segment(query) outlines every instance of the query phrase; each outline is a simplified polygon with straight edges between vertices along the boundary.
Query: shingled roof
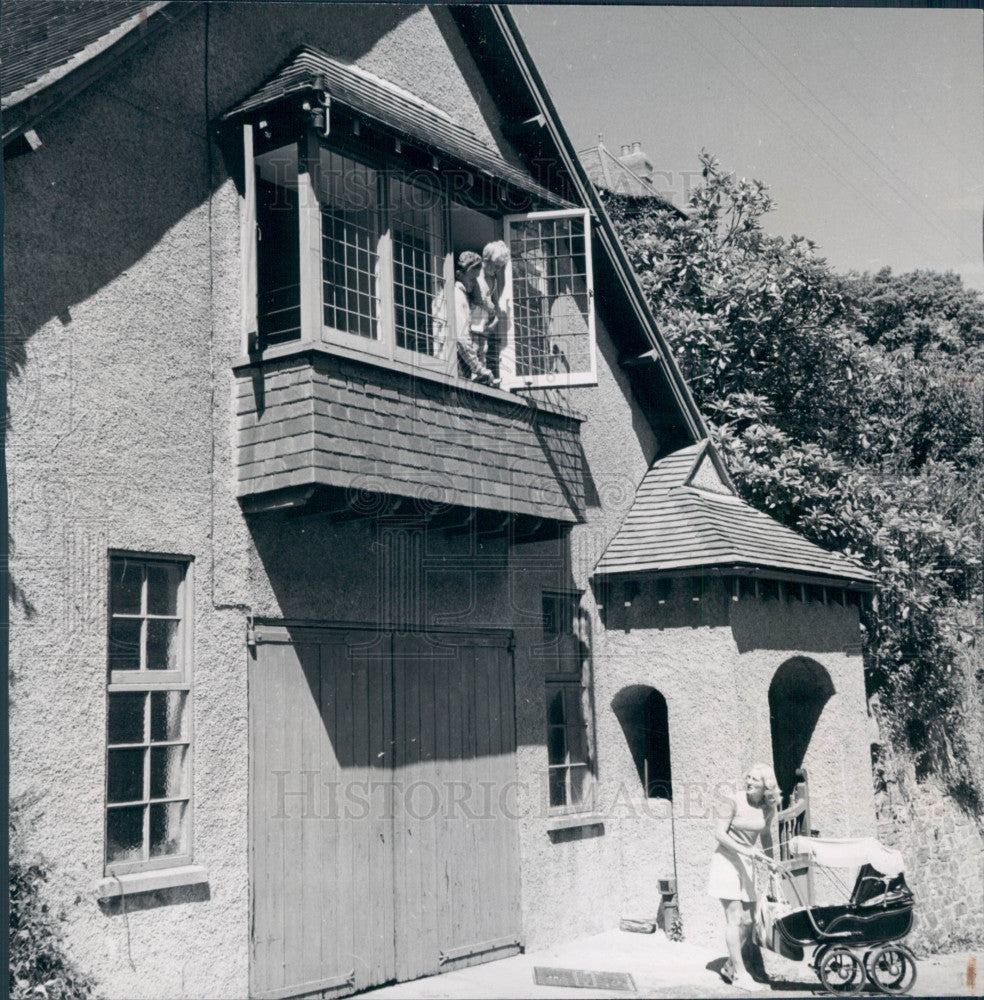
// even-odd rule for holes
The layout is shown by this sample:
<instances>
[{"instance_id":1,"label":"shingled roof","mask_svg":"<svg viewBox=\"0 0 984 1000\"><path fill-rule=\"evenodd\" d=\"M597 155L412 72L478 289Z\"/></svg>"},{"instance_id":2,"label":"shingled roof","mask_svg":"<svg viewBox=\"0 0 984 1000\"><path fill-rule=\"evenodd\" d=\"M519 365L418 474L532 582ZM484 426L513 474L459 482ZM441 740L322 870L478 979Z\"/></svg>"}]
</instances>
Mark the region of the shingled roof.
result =
<instances>
[{"instance_id":1,"label":"shingled roof","mask_svg":"<svg viewBox=\"0 0 984 1000\"><path fill-rule=\"evenodd\" d=\"M675 208L670 201L656 190L651 183L636 173L611 152L600 140L597 146L578 151L577 155L586 173L594 186L600 191L624 197L651 199L669 208Z\"/></svg>"},{"instance_id":2,"label":"shingled roof","mask_svg":"<svg viewBox=\"0 0 984 1000\"><path fill-rule=\"evenodd\" d=\"M679 450L654 463L639 486L632 507L595 568L595 576L636 573L679 571L710 568L814 580L830 579L853 589L871 589L873 577L865 568L844 556L821 548L741 500L707 439Z\"/></svg>"},{"instance_id":3,"label":"shingled roof","mask_svg":"<svg viewBox=\"0 0 984 1000\"><path fill-rule=\"evenodd\" d=\"M247 115L290 95L315 90L326 90L333 102L359 112L361 116L380 124L433 152L447 156L468 168L477 168L533 194L550 206L569 207L570 203L538 184L524 171L508 163L497 151L442 110L413 94L357 66L343 63L314 47L306 46L295 52L285 64L250 95L222 115L225 121Z\"/></svg>"},{"instance_id":4,"label":"shingled roof","mask_svg":"<svg viewBox=\"0 0 984 1000\"><path fill-rule=\"evenodd\" d=\"M3 114L3 140L5 148L35 126L42 116L70 100L105 73L136 45L148 42L159 31L193 11L198 5L189 3L170 4L169 0L150 2L135 0L4 0L0 28L0 86Z\"/></svg>"},{"instance_id":5,"label":"shingled roof","mask_svg":"<svg viewBox=\"0 0 984 1000\"><path fill-rule=\"evenodd\" d=\"M14 103L22 93L44 85L52 74L73 64L91 46L117 33L138 27L153 9L164 5L128 0L4 0L3 21L0 37L0 82L5 104Z\"/></svg>"}]
</instances>

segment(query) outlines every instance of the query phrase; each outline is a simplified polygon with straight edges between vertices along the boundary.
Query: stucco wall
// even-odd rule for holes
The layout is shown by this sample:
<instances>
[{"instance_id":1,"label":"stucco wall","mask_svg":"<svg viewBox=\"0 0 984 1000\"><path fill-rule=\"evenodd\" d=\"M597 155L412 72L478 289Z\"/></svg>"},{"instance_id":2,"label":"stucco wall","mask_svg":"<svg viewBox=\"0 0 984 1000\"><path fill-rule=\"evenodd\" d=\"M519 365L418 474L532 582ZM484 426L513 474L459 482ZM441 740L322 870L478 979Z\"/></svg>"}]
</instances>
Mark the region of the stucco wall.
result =
<instances>
[{"instance_id":1,"label":"stucco wall","mask_svg":"<svg viewBox=\"0 0 984 1000\"><path fill-rule=\"evenodd\" d=\"M5 165L5 272L11 417L7 436L14 594L11 636L11 792L37 794L33 842L52 862L51 902L66 911L68 947L109 997L240 997L247 994L248 907L246 798L247 764L245 633L249 591L251 535L235 501L232 358L240 352L240 201L217 150L206 141L210 119L256 86L300 43L314 44L416 91L495 143L493 107L445 13L405 7L229 4L195 12L38 126L44 146ZM195 560L194 720L195 862L208 868L208 885L133 897L127 911L97 902L94 885L103 877L107 554L109 547L185 554Z\"/></svg>"}]
</instances>

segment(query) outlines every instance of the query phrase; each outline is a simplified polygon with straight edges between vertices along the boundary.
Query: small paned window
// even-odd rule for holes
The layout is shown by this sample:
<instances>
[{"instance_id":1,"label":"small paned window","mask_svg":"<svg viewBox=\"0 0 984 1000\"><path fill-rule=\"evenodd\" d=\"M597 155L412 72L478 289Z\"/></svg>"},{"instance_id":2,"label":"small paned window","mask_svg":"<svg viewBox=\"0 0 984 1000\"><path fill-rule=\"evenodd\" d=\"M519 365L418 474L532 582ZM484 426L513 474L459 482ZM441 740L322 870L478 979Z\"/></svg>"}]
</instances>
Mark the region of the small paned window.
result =
<instances>
[{"instance_id":1,"label":"small paned window","mask_svg":"<svg viewBox=\"0 0 984 1000\"><path fill-rule=\"evenodd\" d=\"M584 688L579 682L565 683L548 683L547 688L547 725L549 804L552 809L591 809L593 789L590 771L587 718L584 702L586 695Z\"/></svg>"},{"instance_id":2,"label":"small paned window","mask_svg":"<svg viewBox=\"0 0 984 1000\"><path fill-rule=\"evenodd\" d=\"M108 874L123 873L191 862L191 667L190 560L115 554L110 556L106 788L105 862Z\"/></svg>"},{"instance_id":3,"label":"small paned window","mask_svg":"<svg viewBox=\"0 0 984 1000\"><path fill-rule=\"evenodd\" d=\"M511 254L510 284L506 295L512 300L512 325L507 347L511 371L506 377L516 385L547 386L586 384L596 381L595 339L591 258L588 212L580 210L509 215L505 220L506 238Z\"/></svg>"}]
</instances>

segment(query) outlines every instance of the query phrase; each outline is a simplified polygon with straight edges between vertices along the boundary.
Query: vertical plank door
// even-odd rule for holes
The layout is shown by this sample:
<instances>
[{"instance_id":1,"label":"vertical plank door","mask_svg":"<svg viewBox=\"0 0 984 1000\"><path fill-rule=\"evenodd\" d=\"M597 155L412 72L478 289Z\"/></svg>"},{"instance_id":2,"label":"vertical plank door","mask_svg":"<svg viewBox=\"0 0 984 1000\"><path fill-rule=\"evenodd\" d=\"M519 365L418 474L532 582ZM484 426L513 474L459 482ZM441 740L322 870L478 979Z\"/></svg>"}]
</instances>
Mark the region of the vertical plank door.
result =
<instances>
[{"instance_id":1,"label":"vertical plank door","mask_svg":"<svg viewBox=\"0 0 984 1000\"><path fill-rule=\"evenodd\" d=\"M262 1000L274 1000L316 992L345 994L393 979L395 974L393 910L392 807L388 800L392 727L390 640L387 635L372 630L257 627L257 646L249 668L250 738L250 850L253 924L251 939L251 995Z\"/></svg>"},{"instance_id":2,"label":"vertical plank door","mask_svg":"<svg viewBox=\"0 0 984 1000\"><path fill-rule=\"evenodd\" d=\"M517 827L513 665L508 633L428 633L395 635L393 640L394 830L396 979L404 980L500 958L518 951L521 940L520 882Z\"/></svg>"}]
</instances>

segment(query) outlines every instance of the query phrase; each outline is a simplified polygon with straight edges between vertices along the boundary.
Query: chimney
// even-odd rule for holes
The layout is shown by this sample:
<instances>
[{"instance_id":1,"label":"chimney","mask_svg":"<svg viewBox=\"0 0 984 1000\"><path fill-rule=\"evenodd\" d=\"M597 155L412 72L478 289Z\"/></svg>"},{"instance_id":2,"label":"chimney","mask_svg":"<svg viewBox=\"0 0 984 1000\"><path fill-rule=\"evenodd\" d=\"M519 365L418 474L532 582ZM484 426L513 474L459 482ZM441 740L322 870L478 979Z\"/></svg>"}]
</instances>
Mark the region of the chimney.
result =
<instances>
[{"instance_id":1,"label":"chimney","mask_svg":"<svg viewBox=\"0 0 984 1000\"><path fill-rule=\"evenodd\" d=\"M622 145L619 160L627 167L647 183L652 184L654 169L653 164L643 150L641 141L634 141L629 145Z\"/></svg>"}]
</instances>

